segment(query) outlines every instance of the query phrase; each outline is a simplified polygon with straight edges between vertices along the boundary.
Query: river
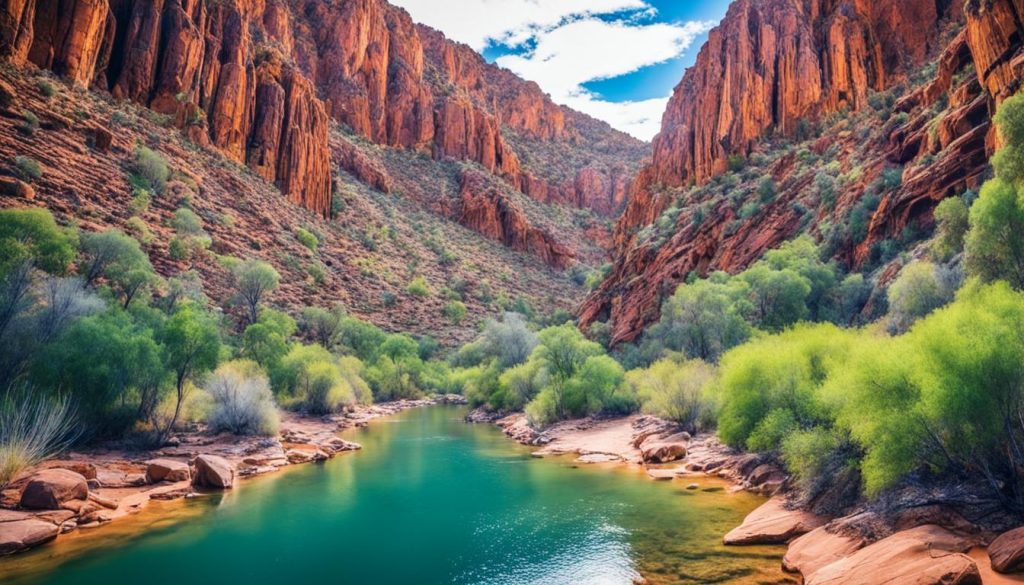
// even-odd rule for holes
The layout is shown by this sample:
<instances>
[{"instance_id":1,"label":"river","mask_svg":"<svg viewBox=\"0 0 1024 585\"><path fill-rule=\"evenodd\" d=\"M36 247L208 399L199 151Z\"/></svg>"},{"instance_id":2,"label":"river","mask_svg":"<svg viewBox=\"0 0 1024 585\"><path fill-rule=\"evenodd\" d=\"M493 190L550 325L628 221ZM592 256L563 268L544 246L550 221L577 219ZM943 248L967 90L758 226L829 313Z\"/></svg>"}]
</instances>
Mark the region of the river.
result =
<instances>
[{"instance_id":1,"label":"river","mask_svg":"<svg viewBox=\"0 0 1024 585\"><path fill-rule=\"evenodd\" d=\"M700 479L701 490L686 489L688 481L655 482L640 470L610 465L575 465L571 459L536 459L493 426L462 423L465 408L438 407L411 410L342 435L363 444L364 449L324 463L298 466L271 476L247 481L232 492L176 502L155 503L140 514L88 532L82 530L25 555L0 561L0 579L3 583L81 585L216 583L275 584L474 584L629 585L641 574L650 583L790 583L779 568L782 547L725 548L720 537L764 500L748 493L730 493L714 479Z\"/></svg>"}]
</instances>

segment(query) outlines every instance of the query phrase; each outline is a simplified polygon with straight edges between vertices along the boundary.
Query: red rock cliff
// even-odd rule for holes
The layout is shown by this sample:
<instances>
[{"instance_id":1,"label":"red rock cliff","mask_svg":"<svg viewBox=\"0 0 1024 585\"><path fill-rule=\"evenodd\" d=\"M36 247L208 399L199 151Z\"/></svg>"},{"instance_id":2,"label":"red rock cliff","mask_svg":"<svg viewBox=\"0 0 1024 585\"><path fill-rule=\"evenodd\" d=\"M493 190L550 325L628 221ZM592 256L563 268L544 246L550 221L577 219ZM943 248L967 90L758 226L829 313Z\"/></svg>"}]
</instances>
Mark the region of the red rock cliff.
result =
<instances>
[{"instance_id":1,"label":"red rock cliff","mask_svg":"<svg viewBox=\"0 0 1024 585\"><path fill-rule=\"evenodd\" d=\"M659 247L637 242L637 230L654 222L688 185L700 184L728 170L731 156L746 157L768 136L795 136L803 125L840 111L864 109L872 92L910 86L894 108L905 115L880 128L823 137L811 148L818 153L837 148L844 171L862 165L867 182L887 168L903 167L902 185L884 196L870 218L865 239L840 247L837 258L860 266L879 242L897 237L908 225L927 226L936 202L976 185L984 173L992 145L991 116L998 101L1016 91L1024 69L1022 0L970 0L965 4L939 0L737 0L679 84L663 118L662 131L653 143L653 160L634 181L629 202L616 228L616 262L611 275L581 309L582 324L611 320L614 342L634 340L658 316L662 299L691 272L738 271L804 228L793 206L813 204L813 185L784 158L768 170L785 189L752 218L740 218L728 205L701 210L703 222L694 222L694 209L685 209L675 233ZM848 212L864 194L866 183L854 181L839 193L838 209ZM936 59L936 76L919 88L907 83L927 60ZM828 210L810 209L818 224L836 220ZM949 43L941 32L957 25L963 30Z\"/></svg>"}]
</instances>

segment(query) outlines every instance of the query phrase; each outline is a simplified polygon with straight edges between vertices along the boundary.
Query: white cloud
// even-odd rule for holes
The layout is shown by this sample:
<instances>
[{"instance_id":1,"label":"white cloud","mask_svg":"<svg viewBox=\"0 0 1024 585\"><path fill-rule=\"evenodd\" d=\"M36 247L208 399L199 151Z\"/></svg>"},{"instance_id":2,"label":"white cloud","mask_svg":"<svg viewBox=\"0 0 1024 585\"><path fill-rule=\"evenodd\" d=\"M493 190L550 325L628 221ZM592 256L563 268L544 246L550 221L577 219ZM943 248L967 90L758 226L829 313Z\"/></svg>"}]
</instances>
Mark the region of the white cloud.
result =
<instances>
[{"instance_id":1,"label":"white cloud","mask_svg":"<svg viewBox=\"0 0 1024 585\"><path fill-rule=\"evenodd\" d=\"M611 102L585 89L587 82L616 78L675 58L683 54L700 34L707 31L713 22L651 23L650 18L657 12L644 0L413 0L391 0L407 9L415 20L439 29L449 37L481 51L491 43L524 49L521 53L502 56L495 62L524 78L535 81L559 103L605 121L616 128L644 140L650 140L658 131L668 96L633 102ZM596 17L611 15L622 15L613 21Z\"/></svg>"},{"instance_id":2,"label":"white cloud","mask_svg":"<svg viewBox=\"0 0 1024 585\"><path fill-rule=\"evenodd\" d=\"M492 41L514 47L525 43L538 32L555 28L568 19L630 11L647 13L652 9L644 0L407 0L394 0L393 3L406 9L416 21L441 30L451 39L467 44L480 52Z\"/></svg>"}]
</instances>

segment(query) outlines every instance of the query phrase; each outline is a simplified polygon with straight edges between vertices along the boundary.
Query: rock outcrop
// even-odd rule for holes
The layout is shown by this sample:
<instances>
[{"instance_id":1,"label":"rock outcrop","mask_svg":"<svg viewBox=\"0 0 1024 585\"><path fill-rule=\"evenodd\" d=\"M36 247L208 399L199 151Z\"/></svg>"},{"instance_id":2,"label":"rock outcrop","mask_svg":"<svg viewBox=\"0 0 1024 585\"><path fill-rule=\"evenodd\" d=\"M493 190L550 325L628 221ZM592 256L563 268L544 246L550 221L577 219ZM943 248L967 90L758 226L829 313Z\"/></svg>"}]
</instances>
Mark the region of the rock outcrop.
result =
<instances>
[{"instance_id":1,"label":"rock outcrop","mask_svg":"<svg viewBox=\"0 0 1024 585\"><path fill-rule=\"evenodd\" d=\"M806 585L831 585L871 583L905 583L909 585L930 585L939 583L951 585L980 585L982 581L978 568L973 560L964 553L970 548L970 543L942 528L932 525L927 525L900 532L866 547L851 555L804 576Z\"/></svg>"},{"instance_id":2,"label":"rock outcrop","mask_svg":"<svg viewBox=\"0 0 1024 585\"><path fill-rule=\"evenodd\" d=\"M551 266L562 268L568 267L575 258L570 248L560 243L549 233L543 229L531 225L525 213L517 203L499 189L487 184L486 180L471 171L463 174L459 202L460 208L458 221L463 225L487 237L503 243L510 248L535 255Z\"/></svg>"},{"instance_id":3,"label":"rock outcrop","mask_svg":"<svg viewBox=\"0 0 1024 585\"><path fill-rule=\"evenodd\" d=\"M161 458L152 460L146 462L146 482L151 484L165 481L170 482L188 481L192 478L190 468L187 462L178 460Z\"/></svg>"},{"instance_id":4,"label":"rock outcrop","mask_svg":"<svg viewBox=\"0 0 1024 585\"><path fill-rule=\"evenodd\" d=\"M21 507L28 509L43 510L59 510L67 503L73 500L86 500L89 494L89 490L86 478L79 474L69 470L61 469L45 469L38 472L30 478L22 493L20 503Z\"/></svg>"},{"instance_id":5,"label":"rock outcrop","mask_svg":"<svg viewBox=\"0 0 1024 585\"><path fill-rule=\"evenodd\" d=\"M776 496L749 514L741 525L728 533L723 540L725 545L780 544L784 544L826 524L827 519L805 511L786 509L784 499Z\"/></svg>"},{"instance_id":6,"label":"rock outcrop","mask_svg":"<svg viewBox=\"0 0 1024 585\"><path fill-rule=\"evenodd\" d=\"M29 518L28 519L0 522L0 556L9 555L27 550L53 540L58 536L59 527L55 524L41 520Z\"/></svg>"},{"instance_id":7,"label":"rock outcrop","mask_svg":"<svg viewBox=\"0 0 1024 585\"><path fill-rule=\"evenodd\" d=\"M1020 0L970 1L965 4L916 0L905 1L739 0L733 5L675 91L653 147L653 160L633 180L629 201L615 229L616 262L609 277L581 308L581 324L610 321L613 343L633 340L659 316L661 300L692 272L740 271L769 250L804 230L822 238L821 223L842 221L866 194L868 185L887 170L903 168L901 185L884 195L869 215L867 229L833 245L835 258L854 268L866 264L882 241L899 239L906 230L928 230L938 201L979 186L995 141L990 122L997 103L1017 90L1024 59ZM772 136L806 140L807 129L827 120L841 129L808 146L813 155L833 157L844 171L857 167L864 177L839 185L835 210L819 204L813 180L791 156L775 160L765 171L782 189L750 217L719 201L688 200L670 237L654 246L636 237L695 186L738 168ZM897 116L860 128L842 128L842 118L832 114L885 108L869 99L877 92L895 93ZM921 83L919 74L932 59L936 73ZM801 221L806 210L813 221Z\"/></svg>"}]
</instances>

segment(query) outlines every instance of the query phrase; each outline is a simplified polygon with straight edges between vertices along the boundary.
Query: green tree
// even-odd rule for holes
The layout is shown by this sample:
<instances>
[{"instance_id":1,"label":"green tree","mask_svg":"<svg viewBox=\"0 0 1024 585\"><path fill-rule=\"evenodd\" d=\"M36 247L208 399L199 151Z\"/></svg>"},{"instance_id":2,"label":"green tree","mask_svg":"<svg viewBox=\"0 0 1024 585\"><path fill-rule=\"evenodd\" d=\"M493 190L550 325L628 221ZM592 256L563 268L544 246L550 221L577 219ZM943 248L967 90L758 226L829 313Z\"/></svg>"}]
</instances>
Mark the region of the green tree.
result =
<instances>
[{"instance_id":1,"label":"green tree","mask_svg":"<svg viewBox=\"0 0 1024 585\"><path fill-rule=\"evenodd\" d=\"M294 320L286 314L272 309L262 311L257 322L247 327L243 333L241 351L242 355L254 361L267 370L273 378L279 367L281 360L289 352L289 339L296 333L296 325Z\"/></svg>"},{"instance_id":2,"label":"green tree","mask_svg":"<svg viewBox=\"0 0 1024 585\"><path fill-rule=\"evenodd\" d=\"M57 225L49 211L42 209L0 209L0 276L6 275L11 269L28 261L35 267L52 274L63 274L75 255L75 240Z\"/></svg>"},{"instance_id":3,"label":"green tree","mask_svg":"<svg viewBox=\"0 0 1024 585\"><path fill-rule=\"evenodd\" d=\"M244 309L247 324L257 323L261 305L267 295L276 289L280 280L280 275L270 264L257 260L248 260L238 265L233 271L237 292L237 299Z\"/></svg>"},{"instance_id":4,"label":"green tree","mask_svg":"<svg viewBox=\"0 0 1024 585\"><path fill-rule=\"evenodd\" d=\"M685 353L689 357L716 362L724 352L749 338L753 330L746 320L754 308L747 299L748 291L741 281L715 282L708 280L700 280L691 284L680 286L672 297L664 302L660 320L648 330L647 337L659 340L665 348Z\"/></svg>"},{"instance_id":5,"label":"green tree","mask_svg":"<svg viewBox=\"0 0 1024 585\"><path fill-rule=\"evenodd\" d=\"M216 323L212 317L193 304L187 304L180 307L166 322L160 336L164 349L164 366L172 373L176 391L176 404L173 415L159 435L161 442L165 440L176 424L185 398L188 382L205 373L214 369L218 364L221 347L220 334Z\"/></svg>"},{"instance_id":6,"label":"green tree","mask_svg":"<svg viewBox=\"0 0 1024 585\"><path fill-rule=\"evenodd\" d=\"M937 261L945 261L964 250L965 236L970 226L969 221L969 208L961 197L953 197L942 200L936 208L934 214L937 226L935 239L932 248Z\"/></svg>"},{"instance_id":7,"label":"green tree","mask_svg":"<svg viewBox=\"0 0 1024 585\"><path fill-rule=\"evenodd\" d=\"M626 383L639 398L644 411L677 422L686 430L692 433L702 429L710 416L710 404L705 395L715 375L714 368L701 360L681 361L670 359L664 359L652 364L649 368L630 371L626 375Z\"/></svg>"},{"instance_id":8,"label":"green tree","mask_svg":"<svg viewBox=\"0 0 1024 585\"><path fill-rule=\"evenodd\" d=\"M93 284L101 277L107 279L114 288L132 288L130 283L139 281L139 273L153 274L153 270L147 255L135 239L114 228L102 232L86 233L81 236L81 250L83 259L78 266L87 286Z\"/></svg>"},{"instance_id":9,"label":"green tree","mask_svg":"<svg viewBox=\"0 0 1024 585\"><path fill-rule=\"evenodd\" d=\"M903 268L899 276L890 286L888 291L889 311L889 330L895 333L903 333L916 321L952 300L954 292L944 283L939 274L940 268L929 262L913 262Z\"/></svg>"},{"instance_id":10,"label":"green tree","mask_svg":"<svg viewBox=\"0 0 1024 585\"><path fill-rule=\"evenodd\" d=\"M812 291L811 281L792 269L774 270L764 263L759 263L738 276L747 283L750 288L757 324L770 331L780 331L808 317L809 313L807 301Z\"/></svg>"}]
</instances>

